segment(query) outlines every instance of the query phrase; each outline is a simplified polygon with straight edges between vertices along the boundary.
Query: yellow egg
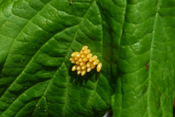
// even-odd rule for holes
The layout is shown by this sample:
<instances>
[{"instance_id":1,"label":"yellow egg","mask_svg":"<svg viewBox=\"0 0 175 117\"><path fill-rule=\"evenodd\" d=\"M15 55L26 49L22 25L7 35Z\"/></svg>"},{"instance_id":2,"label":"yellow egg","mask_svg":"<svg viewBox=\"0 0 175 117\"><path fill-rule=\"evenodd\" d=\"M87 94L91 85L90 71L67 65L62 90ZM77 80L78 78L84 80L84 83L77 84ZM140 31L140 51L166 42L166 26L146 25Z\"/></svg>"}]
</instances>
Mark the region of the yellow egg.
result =
<instances>
[{"instance_id":1,"label":"yellow egg","mask_svg":"<svg viewBox=\"0 0 175 117\"><path fill-rule=\"evenodd\" d=\"M81 67L79 66L77 66L77 70L81 70Z\"/></svg>"},{"instance_id":2,"label":"yellow egg","mask_svg":"<svg viewBox=\"0 0 175 117\"><path fill-rule=\"evenodd\" d=\"M91 68L94 69L95 67L95 65L91 64Z\"/></svg>"},{"instance_id":3,"label":"yellow egg","mask_svg":"<svg viewBox=\"0 0 175 117\"><path fill-rule=\"evenodd\" d=\"M81 50L80 53L81 54L85 53Z\"/></svg>"},{"instance_id":4,"label":"yellow egg","mask_svg":"<svg viewBox=\"0 0 175 117\"><path fill-rule=\"evenodd\" d=\"M84 58L83 61L86 61L84 62L88 61L88 58Z\"/></svg>"},{"instance_id":5,"label":"yellow egg","mask_svg":"<svg viewBox=\"0 0 175 117\"><path fill-rule=\"evenodd\" d=\"M90 67L89 67L87 68L87 72L89 72L93 69Z\"/></svg>"},{"instance_id":6,"label":"yellow egg","mask_svg":"<svg viewBox=\"0 0 175 117\"><path fill-rule=\"evenodd\" d=\"M83 70L86 69L86 65L84 65L80 68Z\"/></svg>"},{"instance_id":7,"label":"yellow egg","mask_svg":"<svg viewBox=\"0 0 175 117\"><path fill-rule=\"evenodd\" d=\"M84 60L81 58L80 57L79 62L82 62Z\"/></svg>"},{"instance_id":8,"label":"yellow egg","mask_svg":"<svg viewBox=\"0 0 175 117\"><path fill-rule=\"evenodd\" d=\"M92 62L93 61L93 57L92 56L89 60L89 62Z\"/></svg>"},{"instance_id":9,"label":"yellow egg","mask_svg":"<svg viewBox=\"0 0 175 117\"><path fill-rule=\"evenodd\" d=\"M97 72L101 72L100 71L102 68L102 63L98 63L97 68Z\"/></svg>"},{"instance_id":10,"label":"yellow egg","mask_svg":"<svg viewBox=\"0 0 175 117\"><path fill-rule=\"evenodd\" d=\"M74 62L78 65L81 63L78 61Z\"/></svg>"},{"instance_id":11,"label":"yellow egg","mask_svg":"<svg viewBox=\"0 0 175 117\"><path fill-rule=\"evenodd\" d=\"M91 58L92 56L92 54L90 52L87 56L87 58Z\"/></svg>"},{"instance_id":12,"label":"yellow egg","mask_svg":"<svg viewBox=\"0 0 175 117\"><path fill-rule=\"evenodd\" d=\"M82 50L87 50L88 48L88 46L84 46L83 45Z\"/></svg>"},{"instance_id":13,"label":"yellow egg","mask_svg":"<svg viewBox=\"0 0 175 117\"><path fill-rule=\"evenodd\" d=\"M77 65L75 65L72 67L72 71L75 71L77 69Z\"/></svg>"},{"instance_id":14,"label":"yellow egg","mask_svg":"<svg viewBox=\"0 0 175 117\"><path fill-rule=\"evenodd\" d=\"M89 54L90 52L90 50L88 49L84 51L84 54Z\"/></svg>"},{"instance_id":15,"label":"yellow egg","mask_svg":"<svg viewBox=\"0 0 175 117\"><path fill-rule=\"evenodd\" d=\"M82 55L79 53L75 56L78 58Z\"/></svg>"},{"instance_id":16,"label":"yellow egg","mask_svg":"<svg viewBox=\"0 0 175 117\"><path fill-rule=\"evenodd\" d=\"M86 70L82 70L84 71L81 71L81 76L84 76L86 74Z\"/></svg>"},{"instance_id":17,"label":"yellow egg","mask_svg":"<svg viewBox=\"0 0 175 117\"><path fill-rule=\"evenodd\" d=\"M97 58L97 56L95 54L93 57L93 60L96 60Z\"/></svg>"},{"instance_id":18,"label":"yellow egg","mask_svg":"<svg viewBox=\"0 0 175 117\"><path fill-rule=\"evenodd\" d=\"M72 58L70 58L70 61L75 60Z\"/></svg>"},{"instance_id":19,"label":"yellow egg","mask_svg":"<svg viewBox=\"0 0 175 117\"><path fill-rule=\"evenodd\" d=\"M76 55L80 53L79 52L75 52L70 55L73 57L78 56Z\"/></svg>"},{"instance_id":20,"label":"yellow egg","mask_svg":"<svg viewBox=\"0 0 175 117\"><path fill-rule=\"evenodd\" d=\"M81 58L84 58L86 56L83 54L82 53Z\"/></svg>"},{"instance_id":21,"label":"yellow egg","mask_svg":"<svg viewBox=\"0 0 175 117\"><path fill-rule=\"evenodd\" d=\"M76 63L76 61L74 60L72 60L71 63Z\"/></svg>"},{"instance_id":22,"label":"yellow egg","mask_svg":"<svg viewBox=\"0 0 175 117\"><path fill-rule=\"evenodd\" d=\"M87 64L87 67L90 67L91 65L91 63L89 61Z\"/></svg>"},{"instance_id":23,"label":"yellow egg","mask_svg":"<svg viewBox=\"0 0 175 117\"><path fill-rule=\"evenodd\" d=\"M80 58L75 57L74 60L78 60Z\"/></svg>"},{"instance_id":24,"label":"yellow egg","mask_svg":"<svg viewBox=\"0 0 175 117\"><path fill-rule=\"evenodd\" d=\"M95 55L89 59L89 62L95 61L97 58L97 56Z\"/></svg>"},{"instance_id":25,"label":"yellow egg","mask_svg":"<svg viewBox=\"0 0 175 117\"><path fill-rule=\"evenodd\" d=\"M99 62L99 60L97 58L93 63L93 65L97 65Z\"/></svg>"},{"instance_id":26,"label":"yellow egg","mask_svg":"<svg viewBox=\"0 0 175 117\"><path fill-rule=\"evenodd\" d=\"M79 69L77 72L78 76L81 72Z\"/></svg>"},{"instance_id":27,"label":"yellow egg","mask_svg":"<svg viewBox=\"0 0 175 117\"><path fill-rule=\"evenodd\" d=\"M80 65L80 66L85 65L85 62L81 62Z\"/></svg>"}]
</instances>

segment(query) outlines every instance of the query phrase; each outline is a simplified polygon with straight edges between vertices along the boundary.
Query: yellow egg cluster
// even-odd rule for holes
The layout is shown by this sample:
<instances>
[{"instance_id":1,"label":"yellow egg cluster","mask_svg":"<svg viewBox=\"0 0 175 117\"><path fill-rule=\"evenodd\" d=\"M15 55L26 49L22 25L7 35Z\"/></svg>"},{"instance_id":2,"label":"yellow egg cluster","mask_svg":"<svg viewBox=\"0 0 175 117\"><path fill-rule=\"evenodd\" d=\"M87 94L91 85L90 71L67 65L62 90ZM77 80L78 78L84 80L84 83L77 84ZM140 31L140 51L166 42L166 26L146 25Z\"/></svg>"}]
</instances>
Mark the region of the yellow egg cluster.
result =
<instances>
[{"instance_id":1,"label":"yellow egg cluster","mask_svg":"<svg viewBox=\"0 0 175 117\"><path fill-rule=\"evenodd\" d=\"M88 48L88 46L83 46L81 51L79 52L74 52L71 54L71 58L70 59L71 63L75 64L77 64L72 67L72 71L73 71L77 70L77 74L81 74L83 76L87 73L85 72L90 72L91 70L95 68L96 64L97 66L97 72L101 72L100 71L102 67L102 63L99 62L99 58L98 60L96 55L93 56L91 52Z\"/></svg>"}]
</instances>

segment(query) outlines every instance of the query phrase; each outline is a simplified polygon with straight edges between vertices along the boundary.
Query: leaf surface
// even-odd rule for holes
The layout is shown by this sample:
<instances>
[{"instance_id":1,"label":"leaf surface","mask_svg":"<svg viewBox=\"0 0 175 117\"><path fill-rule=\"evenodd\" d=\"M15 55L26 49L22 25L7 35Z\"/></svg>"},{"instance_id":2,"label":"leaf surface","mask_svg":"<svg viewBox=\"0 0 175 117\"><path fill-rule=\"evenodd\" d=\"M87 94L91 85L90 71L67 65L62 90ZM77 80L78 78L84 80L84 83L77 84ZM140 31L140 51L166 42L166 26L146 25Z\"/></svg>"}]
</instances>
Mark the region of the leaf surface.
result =
<instances>
[{"instance_id":1,"label":"leaf surface","mask_svg":"<svg viewBox=\"0 0 175 117\"><path fill-rule=\"evenodd\" d=\"M116 73L111 73L116 66L116 62L112 55L117 55L117 50L110 45L115 42L110 36L104 36L104 31L109 29L102 29L104 24L102 18L102 9L100 1L90 0L75 0L71 6L68 0L8 0L0 2L0 3L0 59L0 117L63 117L61 116L70 117L94 117L100 116L111 108L111 97L113 94L115 83L115 79ZM93 54L98 56L103 65L101 72L97 73L95 69L91 73L87 73L84 77L79 76L74 72L70 71L72 66L69 60L72 52L81 50L84 45L88 46Z\"/></svg>"},{"instance_id":2,"label":"leaf surface","mask_svg":"<svg viewBox=\"0 0 175 117\"><path fill-rule=\"evenodd\" d=\"M97 117L101 117L107 111L113 110L113 117L169 117L173 116L172 111L174 93L172 93L174 88L175 58L174 45L175 24L174 15L175 4L174 0L79 0L63 0L0 0L0 117ZM103 65L101 72L97 73L95 69L89 73L82 77L71 71L72 64L69 60L73 51L80 51L84 44L88 46L93 54L98 56Z\"/></svg>"},{"instance_id":3,"label":"leaf surface","mask_svg":"<svg viewBox=\"0 0 175 117\"><path fill-rule=\"evenodd\" d=\"M112 107L114 111L114 117L133 117L133 115L136 117L171 117L173 116L172 112L174 99L173 91L174 87L175 60L174 58L175 54L174 49L175 45L174 41L175 41L174 35L175 31L174 26L175 28L174 16L175 2L171 0L131 0L127 0L125 7L125 13L124 24L120 46L119 52L119 61L118 59L120 76L117 80L115 94L112 99L113 105Z\"/></svg>"}]
</instances>

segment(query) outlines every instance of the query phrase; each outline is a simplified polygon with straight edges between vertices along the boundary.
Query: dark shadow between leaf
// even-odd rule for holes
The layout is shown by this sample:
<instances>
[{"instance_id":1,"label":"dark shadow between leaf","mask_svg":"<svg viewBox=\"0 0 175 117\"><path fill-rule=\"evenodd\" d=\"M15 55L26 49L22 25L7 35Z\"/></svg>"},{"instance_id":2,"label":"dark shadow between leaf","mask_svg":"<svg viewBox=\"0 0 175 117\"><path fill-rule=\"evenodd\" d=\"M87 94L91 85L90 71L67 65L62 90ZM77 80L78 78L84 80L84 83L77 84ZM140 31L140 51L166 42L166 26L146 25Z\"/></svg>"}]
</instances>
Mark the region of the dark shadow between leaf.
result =
<instances>
[{"instance_id":1,"label":"dark shadow between leaf","mask_svg":"<svg viewBox=\"0 0 175 117\"><path fill-rule=\"evenodd\" d=\"M77 71L72 71L71 69L73 65L74 64L72 64L69 69L68 72L68 73L71 78L70 82L73 82L75 80L76 85L79 85L81 87L83 83L87 83L89 79L90 81L95 74L95 76L96 82L99 76L99 74L96 70L96 68L92 70L90 71L92 72L88 72L83 76L77 74Z\"/></svg>"}]
</instances>

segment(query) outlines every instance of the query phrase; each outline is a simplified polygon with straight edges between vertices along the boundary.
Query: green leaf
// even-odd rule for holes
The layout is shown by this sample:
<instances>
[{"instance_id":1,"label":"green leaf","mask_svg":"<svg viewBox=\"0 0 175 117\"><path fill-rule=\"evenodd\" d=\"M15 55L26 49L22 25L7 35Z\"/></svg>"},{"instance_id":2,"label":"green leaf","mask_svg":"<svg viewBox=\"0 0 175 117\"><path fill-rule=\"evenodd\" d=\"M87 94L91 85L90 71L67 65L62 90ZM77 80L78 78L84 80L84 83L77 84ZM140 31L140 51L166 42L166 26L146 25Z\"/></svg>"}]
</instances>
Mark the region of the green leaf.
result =
<instances>
[{"instance_id":1,"label":"green leaf","mask_svg":"<svg viewBox=\"0 0 175 117\"><path fill-rule=\"evenodd\" d=\"M175 54L174 50L175 46L174 42L175 26L174 14L175 6L174 0L0 0L0 117L97 117L101 117L108 111L113 110L113 117L169 117L173 116L172 112L174 94L173 92L175 80L174 79ZM73 51L80 51L83 45L88 46L93 54L98 56L103 65L101 72L97 73L95 69L83 77L71 71L72 64L69 60Z\"/></svg>"},{"instance_id":2,"label":"green leaf","mask_svg":"<svg viewBox=\"0 0 175 117\"><path fill-rule=\"evenodd\" d=\"M173 90L174 86L175 66L175 53L174 49L175 45L174 41L175 41L174 35L175 33L175 23L174 16L175 2L171 0L127 0L125 5L123 8L125 9L123 22L124 21L122 36L119 51L119 61L118 59L120 73L117 82L116 87L115 94L112 98L112 106L114 113L114 117L165 117L171 117L173 116L172 112L174 99Z\"/></svg>"},{"instance_id":3,"label":"green leaf","mask_svg":"<svg viewBox=\"0 0 175 117\"><path fill-rule=\"evenodd\" d=\"M103 6L100 1L90 0L75 0L71 6L68 0L3 0L0 3L0 78L0 117L60 117L64 116L69 117L95 117L104 115L105 112L111 109L111 96L113 95L116 79L116 60L113 55L117 54L117 50L115 47L115 40L111 38L116 34L105 35L110 31L109 27L112 26L102 21L103 17L102 12L106 12L102 8ZM80 51L83 45L87 45L93 54L97 55L100 60L103 64L102 70L98 74L95 69L91 73L87 73L84 77L79 76L74 72L70 71L72 66L69 60L72 52L76 51Z\"/></svg>"}]
</instances>

